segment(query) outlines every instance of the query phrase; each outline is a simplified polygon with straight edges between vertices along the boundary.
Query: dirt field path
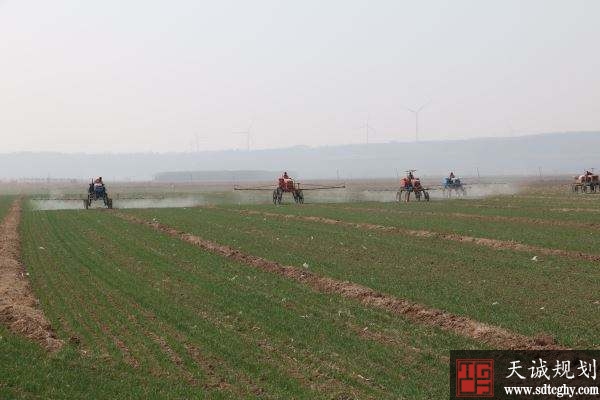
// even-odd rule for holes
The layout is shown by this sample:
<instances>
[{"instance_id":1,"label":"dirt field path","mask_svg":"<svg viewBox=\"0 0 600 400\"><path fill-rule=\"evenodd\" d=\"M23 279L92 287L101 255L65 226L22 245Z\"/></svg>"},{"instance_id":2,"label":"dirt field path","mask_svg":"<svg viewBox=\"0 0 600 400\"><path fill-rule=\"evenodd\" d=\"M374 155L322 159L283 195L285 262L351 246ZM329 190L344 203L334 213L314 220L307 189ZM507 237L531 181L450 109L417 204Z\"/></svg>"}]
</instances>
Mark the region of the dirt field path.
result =
<instances>
[{"instance_id":1,"label":"dirt field path","mask_svg":"<svg viewBox=\"0 0 600 400\"><path fill-rule=\"evenodd\" d=\"M6 325L11 331L38 342L46 349L50 351L57 351L63 346L63 340L58 340L32 292L25 269L20 261L20 244L18 228L21 214L21 199L17 199L13 204L4 220L0 226L0 322Z\"/></svg>"},{"instance_id":2,"label":"dirt field path","mask_svg":"<svg viewBox=\"0 0 600 400\"><path fill-rule=\"evenodd\" d=\"M259 269L280 275L307 285L317 291L324 293L333 293L356 300L368 306L384 309L396 314L401 315L414 322L435 327L477 340L494 348L503 349L561 349L562 347L554 344L550 337L543 336L533 338L512 332L499 327L482 323L463 316L456 315L398 298L380 293L364 286L349 282L344 282L330 278L319 276L302 269L291 266L286 266L274 261L244 253L234 248L216 243L160 223L143 219L127 214L115 212L117 216L127 221L152 227L156 230L185 241L203 249Z\"/></svg>"},{"instance_id":3,"label":"dirt field path","mask_svg":"<svg viewBox=\"0 0 600 400\"><path fill-rule=\"evenodd\" d=\"M401 234L418 237L435 238L457 242L467 243L471 243L500 250L511 250L532 253L538 255L559 256L569 258L595 262L600 262L600 255L591 254L582 252L550 248L524 244L519 242L477 237L467 236L454 233L446 233L423 230L414 230L368 223L357 223L322 217L312 216L305 216L290 214L285 214L248 210L239 210L223 209L249 215L258 215L283 219L323 223L331 225L337 225L361 229Z\"/></svg>"}]
</instances>

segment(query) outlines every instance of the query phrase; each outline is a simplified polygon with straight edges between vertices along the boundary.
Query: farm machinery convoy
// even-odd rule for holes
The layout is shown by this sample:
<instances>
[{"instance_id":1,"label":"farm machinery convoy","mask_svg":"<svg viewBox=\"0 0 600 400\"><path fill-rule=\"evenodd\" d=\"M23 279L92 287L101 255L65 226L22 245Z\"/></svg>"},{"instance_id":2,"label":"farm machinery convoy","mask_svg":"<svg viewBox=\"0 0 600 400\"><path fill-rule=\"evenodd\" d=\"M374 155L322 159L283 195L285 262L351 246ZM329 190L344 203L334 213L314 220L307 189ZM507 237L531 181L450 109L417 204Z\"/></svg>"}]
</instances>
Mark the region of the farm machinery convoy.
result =
<instances>
[{"instance_id":1,"label":"farm machinery convoy","mask_svg":"<svg viewBox=\"0 0 600 400\"><path fill-rule=\"evenodd\" d=\"M398 188L367 189L367 191L376 192L394 191L396 202L410 202L411 197L418 201L431 201L430 191L441 191L444 198L450 198L453 194L458 197L467 196L466 184L452 172L443 179L441 185L424 186L420 177L415 176L416 169L406 170L406 176L400 179ZM279 177L274 185L270 185L251 187L241 187L234 185L234 191L268 191L272 193L273 204L278 205L282 204L286 193L290 195L296 204L303 204L305 200L305 191L323 190L346 189L346 184L330 185L324 185L301 183L291 178L286 172ZM32 200L45 201L82 201L85 209L90 209L95 202L101 203L103 207L109 209L113 209L113 198L109 196L108 191L100 176L89 183L86 195L82 197L32 198ZM571 190L576 193L600 193L600 180L598 175L586 170L585 174L574 176L571 186ZM117 195L118 200L163 200L166 198L157 196L125 197ZM482 185L496 185L507 183L491 182Z\"/></svg>"},{"instance_id":2,"label":"farm machinery convoy","mask_svg":"<svg viewBox=\"0 0 600 400\"><path fill-rule=\"evenodd\" d=\"M452 173L445 180L443 185L432 188L427 188L422 185L420 178L414 175L415 169L411 169L406 171L408 175L400 180L400 187L396 190L396 200L399 202L409 202L413 194L416 201L430 201L430 196L429 191L443 189L446 196L450 197L452 191L458 194L466 195L465 185ZM277 205L282 203L284 194L289 192L292 196L295 203L300 204L304 203L304 191L313 190L339 189L347 187L344 185L337 185L329 186L305 184L302 185L288 176L286 171L278 180L274 189L272 185L256 187L242 187L234 186L234 190L262 191L260 190L272 191L272 197L273 203ZM390 189L374 190L375 191L387 191Z\"/></svg>"},{"instance_id":3,"label":"farm machinery convoy","mask_svg":"<svg viewBox=\"0 0 600 400\"><path fill-rule=\"evenodd\" d=\"M304 203L304 191L311 190L321 190L345 188L345 185L340 185L328 186L305 184L301 185L288 176L287 171L278 179L275 189L271 186L262 187L241 187L235 186L233 190L238 190L261 191L261 190L272 191L272 195L273 203L277 205L282 203L283 197L285 193L291 193L295 203L300 204ZM396 200L399 202L404 201L409 203L412 193L417 201L429 201L430 197L429 190L437 190L443 187L427 188L422 185L420 178L414 176L415 169L411 169L406 171L408 175L400 180L400 186L396 191ZM446 178L445 185L443 188L449 198L451 191L466 195L466 191L462 182L451 173L451 178ZM389 189L375 190L376 191L386 191Z\"/></svg>"},{"instance_id":4,"label":"farm machinery convoy","mask_svg":"<svg viewBox=\"0 0 600 400\"><path fill-rule=\"evenodd\" d=\"M427 188L423 187L420 178L414 176L415 169L411 169L406 171L408 175L400 180L400 187L396 194L396 200L399 202L404 201L409 203L411 193L414 193L416 201L421 201L422 200L429 201L430 197L429 191L442 190L444 197L450 198L454 192L457 196L466 196L466 185L457 177L451 171L448 177L444 178L442 185Z\"/></svg>"}]
</instances>

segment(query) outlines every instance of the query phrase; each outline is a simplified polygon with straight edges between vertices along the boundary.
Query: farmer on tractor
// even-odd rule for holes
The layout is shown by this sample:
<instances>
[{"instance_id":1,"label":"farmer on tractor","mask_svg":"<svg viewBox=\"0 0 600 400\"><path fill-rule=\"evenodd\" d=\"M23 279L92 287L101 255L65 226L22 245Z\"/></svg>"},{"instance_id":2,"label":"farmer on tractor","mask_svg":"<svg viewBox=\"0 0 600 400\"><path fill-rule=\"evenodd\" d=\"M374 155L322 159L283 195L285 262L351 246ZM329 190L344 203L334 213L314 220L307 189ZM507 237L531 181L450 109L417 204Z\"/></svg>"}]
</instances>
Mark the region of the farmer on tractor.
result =
<instances>
[{"instance_id":1,"label":"farmer on tractor","mask_svg":"<svg viewBox=\"0 0 600 400\"><path fill-rule=\"evenodd\" d=\"M94 185L95 187L100 186L104 186L102 178L103 177L99 177L94 180Z\"/></svg>"},{"instance_id":2,"label":"farmer on tractor","mask_svg":"<svg viewBox=\"0 0 600 400\"><path fill-rule=\"evenodd\" d=\"M413 171L412 170L408 170L410 171L407 171L407 176L401 180L401 186L405 188L405 189L409 189L412 188L414 181L415 177L414 179Z\"/></svg>"},{"instance_id":3,"label":"farmer on tractor","mask_svg":"<svg viewBox=\"0 0 600 400\"><path fill-rule=\"evenodd\" d=\"M444 179L444 185L446 188L451 185L455 182L455 178L456 178L454 173L453 172L449 172L451 173Z\"/></svg>"},{"instance_id":4,"label":"farmer on tractor","mask_svg":"<svg viewBox=\"0 0 600 400\"><path fill-rule=\"evenodd\" d=\"M94 200L100 199L104 199L105 198L107 194L105 185L104 185L102 177L98 177L94 179L93 179L89 186L88 191L89 195L94 198Z\"/></svg>"},{"instance_id":5,"label":"farmer on tractor","mask_svg":"<svg viewBox=\"0 0 600 400\"><path fill-rule=\"evenodd\" d=\"M282 176L277 180L279 181L278 185L283 191L288 192L293 191L294 189L294 183L293 179L290 178L287 172L284 172Z\"/></svg>"}]
</instances>

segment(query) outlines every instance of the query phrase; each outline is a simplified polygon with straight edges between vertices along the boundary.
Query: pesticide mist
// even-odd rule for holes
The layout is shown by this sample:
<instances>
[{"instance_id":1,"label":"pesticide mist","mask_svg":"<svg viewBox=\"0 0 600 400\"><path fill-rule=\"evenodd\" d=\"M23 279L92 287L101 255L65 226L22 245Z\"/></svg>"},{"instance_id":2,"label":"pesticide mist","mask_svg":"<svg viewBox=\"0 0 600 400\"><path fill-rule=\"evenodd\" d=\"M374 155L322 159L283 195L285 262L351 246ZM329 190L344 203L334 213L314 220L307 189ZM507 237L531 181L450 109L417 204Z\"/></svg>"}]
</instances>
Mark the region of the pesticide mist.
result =
<instances>
[{"instance_id":1,"label":"pesticide mist","mask_svg":"<svg viewBox=\"0 0 600 400\"><path fill-rule=\"evenodd\" d=\"M201 196L188 197L163 198L159 199L113 199L113 207L119 209L161 208L178 208L202 206L210 204ZM30 200L31 205L34 210L71 210L84 209L83 200ZM95 201L89 209L101 209L106 208L102 201Z\"/></svg>"}]
</instances>

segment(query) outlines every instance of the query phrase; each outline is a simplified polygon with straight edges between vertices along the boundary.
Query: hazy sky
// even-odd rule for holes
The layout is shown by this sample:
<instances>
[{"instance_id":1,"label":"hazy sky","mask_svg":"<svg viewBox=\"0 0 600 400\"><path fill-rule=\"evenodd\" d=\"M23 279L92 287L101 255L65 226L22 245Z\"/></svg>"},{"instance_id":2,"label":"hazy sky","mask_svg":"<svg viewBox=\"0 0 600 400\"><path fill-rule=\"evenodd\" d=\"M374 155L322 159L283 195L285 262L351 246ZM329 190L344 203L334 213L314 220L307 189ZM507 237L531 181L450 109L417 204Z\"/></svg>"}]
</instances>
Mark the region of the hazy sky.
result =
<instances>
[{"instance_id":1,"label":"hazy sky","mask_svg":"<svg viewBox=\"0 0 600 400\"><path fill-rule=\"evenodd\" d=\"M553 0L340 1L162 1L0 0L0 152L27 150L93 151L189 151L195 134L201 150L245 148L245 138L231 132L245 130L253 119L252 148L365 142L364 124L370 114L373 142L414 139L414 117L402 107L416 107L430 100L421 115L421 136L423 140L574 130L600 130L600 0Z\"/></svg>"}]
</instances>

